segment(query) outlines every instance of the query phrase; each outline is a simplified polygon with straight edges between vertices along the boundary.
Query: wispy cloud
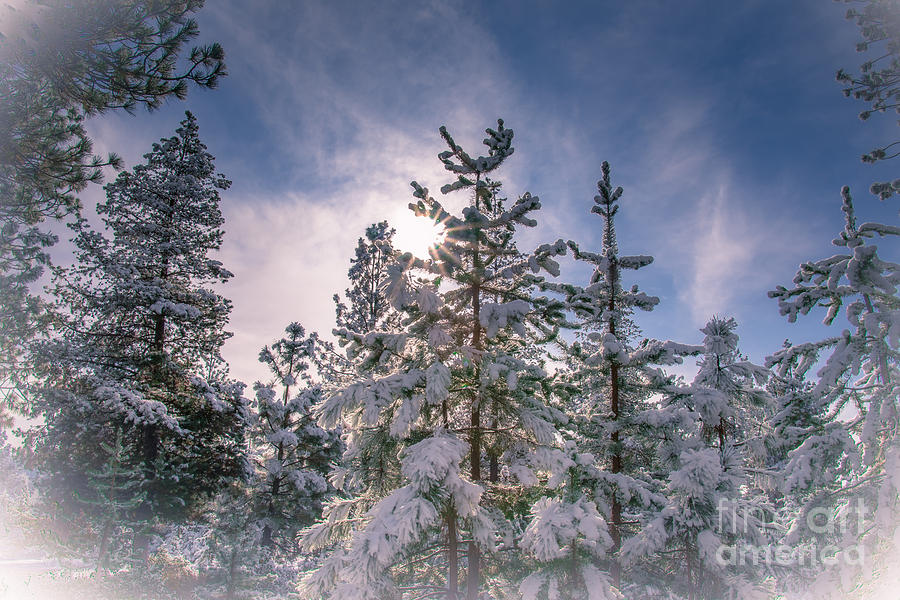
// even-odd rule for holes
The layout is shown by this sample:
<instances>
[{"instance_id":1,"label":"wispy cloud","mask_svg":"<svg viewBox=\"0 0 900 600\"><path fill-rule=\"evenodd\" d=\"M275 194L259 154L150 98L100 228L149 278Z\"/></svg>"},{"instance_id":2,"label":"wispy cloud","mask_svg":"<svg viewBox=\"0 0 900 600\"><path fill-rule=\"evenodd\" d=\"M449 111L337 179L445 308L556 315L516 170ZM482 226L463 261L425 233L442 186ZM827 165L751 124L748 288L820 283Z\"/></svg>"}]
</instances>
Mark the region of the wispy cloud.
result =
<instances>
[{"instance_id":1,"label":"wispy cloud","mask_svg":"<svg viewBox=\"0 0 900 600\"><path fill-rule=\"evenodd\" d=\"M713 315L734 312L736 307L735 300L750 292L759 291L770 279L765 271L765 262L779 255L783 243L778 234L759 222L755 222L734 200L727 185L721 184L719 188L704 195L692 210L693 229L690 234L681 236L689 253L690 273L679 297L688 309L695 325L701 323Z\"/></svg>"}]
</instances>

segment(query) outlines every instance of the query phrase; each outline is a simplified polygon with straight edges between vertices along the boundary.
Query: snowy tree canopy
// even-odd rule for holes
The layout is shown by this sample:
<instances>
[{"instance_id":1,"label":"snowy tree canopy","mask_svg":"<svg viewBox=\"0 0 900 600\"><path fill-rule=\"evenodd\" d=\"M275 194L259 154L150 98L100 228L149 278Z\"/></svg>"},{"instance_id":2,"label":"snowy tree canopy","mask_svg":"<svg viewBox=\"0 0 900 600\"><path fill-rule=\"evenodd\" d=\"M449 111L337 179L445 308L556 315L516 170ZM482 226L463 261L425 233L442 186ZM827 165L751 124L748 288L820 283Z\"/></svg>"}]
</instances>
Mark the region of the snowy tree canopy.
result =
<instances>
[{"instance_id":1,"label":"snowy tree canopy","mask_svg":"<svg viewBox=\"0 0 900 600\"><path fill-rule=\"evenodd\" d=\"M843 0L849 4L863 4L860 8L849 8L846 16L857 23L863 40L857 44L857 51L863 53L874 51L874 58L869 58L860 66L859 73L849 73L842 69L837 72L837 80L846 86L843 90L845 96L865 101L869 106L859 114L860 119L867 120L877 113L900 112L900 25L900 5L892 0ZM869 151L861 157L863 162L872 163L897 157L900 153L895 150L900 141L895 141ZM900 191L900 178L892 181L872 183L871 192L884 200Z\"/></svg>"},{"instance_id":2,"label":"snowy tree canopy","mask_svg":"<svg viewBox=\"0 0 900 600\"><path fill-rule=\"evenodd\" d=\"M566 252L563 242L543 245L530 254L518 251L513 240L516 226L536 223L528 214L541 207L537 198L525 193L510 207L500 193L502 184L488 177L512 152L512 132L499 120L497 129L487 129L488 156L473 158L442 127L441 134L449 148L438 157L457 179L442 192L469 191L470 201L459 216L451 215L424 187L413 181L415 214L437 221L447 230L443 243L431 250L428 260L400 254L389 272L385 288L394 307L404 314L402 332L375 331L363 334L344 329L334 331L358 361L359 377L327 399L319 411L320 424L327 427L343 423L348 444L344 466L335 476L339 487L352 498L336 501L327 508L324 522L308 531L308 543L318 545L349 536L346 551L339 551L304 584L308 596L373 597L401 587L407 593L441 587L452 597L460 593L460 576L465 573L465 596L474 599L482 590L513 583L493 575L506 558L494 554L501 531L510 529L492 489L523 490L514 479L501 476L501 460L519 459L556 439L555 424L564 416L548 404L541 358L533 343L554 338L561 304L544 296L532 296L543 272L559 273L554 257ZM435 547L443 549L424 562L414 560L418 550ZM393 525L402 514L412 520L399 530ZM460 555L461 537L472 538L464 555Z\"/></svg>"},{"instance_id":3,"label":"snowy tree canopy","mask_svg":"<svg viewBox=\"0 0 900 600\"><path fill-rule=\"evenodd\" d=\"M379 329L390 329L398 326L399 315L391 305L385 289L389 270L394 261L395 252L392 243L395 230L389 226L386 220L366 227L365 238L359 238L354 257L347 274L351 285L344 294L349 306L335 293L336 326L358 333L365 333Z\"/></svg>"},{"instance_id":4,"label":"snowy tree canopy","mask_svg":"<svg viewBox=\"0 0 900 600\"><path fill-rule=\"evenodd\" d=\"M309 368L319 350L317 335L307 335L300 323L292 323L286 328L284 337L260 351L260 361L268 366L274 381L270 383L255 383L255 419L250 431L255 475L257 514L261 521L261 545L290 554L298 551L296 536L299 529L312 524L320 517L323 502L331 488L326 478L340 457L341 446L337 433L323 429L316 423L312 415L313 409L324 399L321 385L313 381Z\"/></svg>"},{"instance_id":5,"label":"snowy tree canopy","mask_svg":"<svg viewBox=\"0 0 900 600\"><path fill-rule=\"evenodd\" d=\"M219 351L229 335L224 329L232 305L211 287L232 278L222 264L209 255L221 246L223 218L219 209L219 193L231 183L214 169L214 159L199 138L197 120L189 112L174 136L156 143L144 162L106 186L107 199L97 207L111 238L90 228L83 219L73 225L79 262L69 269L57 269L53 290L58 308L52 340L37 346L35 354L35 401L31 413L46 420L36 449L75 490L80 484L80 472L94 461L92 446L105 438L112 427L123 427L128 464L142 464L147 498L144 519L149 519L149 510L182 515L195 502L241 472L246 414L243 385L228 379Z\"/></svg>"},{"instance_id":6,"label":"snowy tree canopy","mask_svg":"<svg viewBox=\"0 0 900 600\"><path fill-rule=\"evenodd\" d=\"M76 195L90 183L101 181L105 164L119 168L122 160L113 153L104 159L93 155L92 143L84 127L84 117L119 107L131 111L140 104L154 109L171 97L184 99L189 81L204 87L214 87L225 71L222 48L217 44L193 48L183 68L177 62L184 48L199 32L191 15L203 6L200 0L133 3L124 4L99 4L91 1L35 3L4 8L0 49L0 143L4 151L0 155L0 298L0 378L14 372L24 340L28 340L45 325L37 320L41 303L29 288L49 263L48 248L58 240L41 222L80 214L80 203Z\"/></svg>"},{"instance_id":7,"label":"snowy tree canopy","mask_svg":"<svg viewBox=\"0 0 900 600\"><path fill-rule=\"evenodd\" d=\"M875 557L892 530L899 488L896 476L900 387L900 301L896 295L900 278L900 265L881 259L873 239L892 239L900 233L900 227L877 223L858 224L849 188L842 188L842 199L845 227L833 244L842 250L831 257L801 264L790 289L780 285L768 295L778 301L780 312L792 321L819 308L825 309L824 324L833 326L840 316L845 328L837 335L819 341L787 345L766 360L782 379L802 380L818 366L809 386L793 383L788 396L809 412L805 419L784 402L776 418L776 427L790 427L795 440L786 454L783 470L783 490L797 516L786 540L795 545L818 537L807 516L816 511L826 511L830 518L849 513L862 524L851 536L837 534L828 541L835 544L838 559L826 570L808 569L804 574L812 580L811 594L841 597L861 574L846 553L864 548ZM869 509L859 509L859 502L868 503Z\"/></svg>"}]
</instances>

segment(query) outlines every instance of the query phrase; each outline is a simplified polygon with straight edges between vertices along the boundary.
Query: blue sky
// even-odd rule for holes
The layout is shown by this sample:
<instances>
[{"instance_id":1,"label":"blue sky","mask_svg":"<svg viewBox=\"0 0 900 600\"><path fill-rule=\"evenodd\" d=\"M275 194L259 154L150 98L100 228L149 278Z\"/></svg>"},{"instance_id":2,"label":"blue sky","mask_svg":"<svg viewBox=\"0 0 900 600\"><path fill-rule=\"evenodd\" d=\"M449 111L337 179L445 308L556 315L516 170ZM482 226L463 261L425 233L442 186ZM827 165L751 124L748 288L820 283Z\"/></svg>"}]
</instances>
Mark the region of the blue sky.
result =
<instances>
[{"instance_id":1,"label":"blue sky","mask_svg":"<svg viewBox=\"0 0 900 600\"><path fill-rule=\"evenodd\" d=\"M825 0L566 2L537 1L453 2L210 2L198 15L202 42L217 40L225 46L229 75L215 91L191 89L186 102L174 102L151 114L106 114L88 123L98 152L117 151L131 167L157 138L171 135L187 108L198 116L202 137L234 186L222 196L227 232L221 260L237 275L223 290L235 302L230 328L235 334L224 349L235 376L249 383L265 375L255 358L294 319L315 330L330 332L333 320L332 294L342 288L355 242L369 223L386 218L400 229L408 226L409 181L415 179L435 192L450 179L435 156L443 148L436 129L443 124L474 154L485 129L501 117L515 132L516 151L500 177L510 198L527 191L542 198L539 227L524 234L520 248L563 237L597 249L602 220L589 212L602 160L611 162L614 182L626 188L617 233L622 253L655 255L656 261L633 281L662 300L656 312L638 317L646 335L694 343L702 339L698 329L714 312L738 318L743 350L759 362L788 336L795 341L815 338L821 314L789 327L765 292L775 285L789 283L799 262L831 254L830 241L842 227L839 188L846 183L854 190L860 219L896 223L897 203L882 204L865 191L873 180L890 177L894 165L864 166L858 156L896 134L892 117L860 122L861 103L844 98L833 76L838 67L856 68L863 59L854 49L859 34L854 23L844 20L845 5ZM563 275L582 281L588 274L568 266ZM97 186L83 196L89 205L102 193ZM458 207L465 198L450 196L445 203Z\"/></svg>"}]
</instances>

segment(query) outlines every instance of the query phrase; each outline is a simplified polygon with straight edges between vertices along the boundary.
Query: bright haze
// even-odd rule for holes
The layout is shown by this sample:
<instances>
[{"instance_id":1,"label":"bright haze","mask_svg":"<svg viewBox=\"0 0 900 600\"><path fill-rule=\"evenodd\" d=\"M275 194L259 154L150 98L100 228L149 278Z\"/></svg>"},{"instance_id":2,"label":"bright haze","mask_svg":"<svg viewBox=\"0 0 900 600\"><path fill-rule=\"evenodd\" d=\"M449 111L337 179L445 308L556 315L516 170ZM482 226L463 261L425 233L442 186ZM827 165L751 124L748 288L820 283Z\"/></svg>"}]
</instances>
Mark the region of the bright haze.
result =
<instances>
[{"instance_id":1,"label":"bright haze","mask_svg":"<svg viewBox=\"0 0 900 600\"><path fill-rule=\"evenodd\" d=\"M479 152L483 131L501 117L515 132L515 154L499 177L509 198L528 191L541 198L540 225L519 243L524 250L561 237L598 249L601 219L589 213L602 160L611 162L614 182L626 188L617 234L622 254L653 254L656 263L640 272L640 288L661 298L659 309L638 319L647 336L697 343L703 337L698 330L714 312L737 318L742 349L758 362L789 337L795 342L814 338L815 319L789 326L765 292L778 284L788 284L801 261L831 255L830 241L843 226L839 189L846 184L853 190L860 220L895 221L897 204L882 204L866 192L871 182L888 176L887 167L861 164L859 156L892 136L893 117L858 120L863 104L844 97L834 75L839 67L854 71L865 58L854 52L859 30L844 17L845 4L819 0L716 2L344 2L210 1L198 15L202 42L219 41L225 48L229 74L215 91L191 89L186 102L171 102L156 113L107 114L88 123L98 152L117 151L132 167L158 138L172 135L186 108L198 115L201 136L234 186L222 195L227 234L221 258L236 277L222 290L235 303L225 352L234 376L249 383L266 375L256 355L293 320L329 336L334 316L332 295L346 287L346 272L356 241L368 224L385 219L398 229L397 246L419 252L435 233L409 216L410 180L417 180L439 196L439 188L451 179L435 156L443 149L436 129L443 123L472 154ZM90 204L102 193L96 186L83 197ZM585 279L588 275L570 267L562 275ZM444 201L455 207L465 199L451 196Z\"/></svg>"}]
</instances>

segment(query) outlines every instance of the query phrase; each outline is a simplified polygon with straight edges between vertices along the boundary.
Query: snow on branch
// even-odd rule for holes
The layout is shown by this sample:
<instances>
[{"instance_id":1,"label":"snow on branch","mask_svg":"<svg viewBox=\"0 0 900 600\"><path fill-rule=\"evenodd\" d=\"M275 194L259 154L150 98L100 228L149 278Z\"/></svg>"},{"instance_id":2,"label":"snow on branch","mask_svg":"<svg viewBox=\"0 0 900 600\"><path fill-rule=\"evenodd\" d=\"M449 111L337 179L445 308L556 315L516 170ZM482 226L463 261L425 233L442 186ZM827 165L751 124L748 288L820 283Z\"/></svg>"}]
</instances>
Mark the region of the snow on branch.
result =
<instances>
[{"instance_id":1,"label":"snow on branch","mask_svg":"<svg viewBox=\"0 0 900 600\"><path fill-rule=\"evenodd\" d=\"M487 337L492 338L497 334L499 330L508 326L513 328L516 332L523 336L527 335L523 322L524 317L529 311L531 307L529 303L523 300L514 300L506 303L486 303L482 306L479 318L481 326L485 328Z\"/></svg>"}]
</instances>

